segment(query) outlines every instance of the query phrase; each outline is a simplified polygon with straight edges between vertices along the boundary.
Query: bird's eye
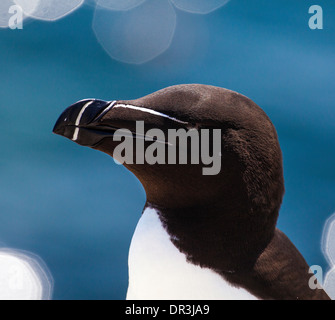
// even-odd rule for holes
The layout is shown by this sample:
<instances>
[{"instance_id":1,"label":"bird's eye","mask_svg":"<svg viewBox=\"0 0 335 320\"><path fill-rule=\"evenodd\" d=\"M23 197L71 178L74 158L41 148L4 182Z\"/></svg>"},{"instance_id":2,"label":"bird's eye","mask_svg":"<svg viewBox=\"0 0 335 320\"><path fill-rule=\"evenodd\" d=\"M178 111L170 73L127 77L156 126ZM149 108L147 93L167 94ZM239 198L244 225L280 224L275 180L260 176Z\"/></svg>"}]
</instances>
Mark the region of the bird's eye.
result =
<instances>
[{"instance_id":1,"label":"bird's eye","mask_svg":"<svg viewBox=\"0 0 335 320\"><path fill-rule=\"evenodd\" d=\"M200 124L192 122L190 122L189 124L188 122L187 129L190 130L192 129L199 130L200 126Z\"/></svg>"}]
</instances>

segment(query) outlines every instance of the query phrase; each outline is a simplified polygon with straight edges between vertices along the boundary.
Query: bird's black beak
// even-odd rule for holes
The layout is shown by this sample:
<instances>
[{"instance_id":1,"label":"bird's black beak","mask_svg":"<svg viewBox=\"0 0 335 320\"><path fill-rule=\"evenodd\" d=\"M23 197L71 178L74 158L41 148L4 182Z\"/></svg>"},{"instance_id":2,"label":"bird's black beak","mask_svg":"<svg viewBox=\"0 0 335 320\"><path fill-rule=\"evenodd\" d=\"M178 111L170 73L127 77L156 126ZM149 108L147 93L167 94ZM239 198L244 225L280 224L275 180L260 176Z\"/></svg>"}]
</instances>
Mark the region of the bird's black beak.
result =
<instances>
[{"instance_id":1,"label":"bird's black beak","mask_svg":"<svg viewBox=\"0 0 335 320\"><path fill-rule=\"evenodd\" d=\"M113 106L114 102L109 102L95 99L93 100L83 100L76 103L65 110L58 119L53 130L54 133L65 137L83 146L93 147L97 144L104 138L109 136L113 136L113 134L117 128L110 127L106 128L106 126L102 127L99 126L99 121Z\"/></svg>"},{"instance_id":2,"label":"bird's black beak","mask_svg":"<svg viewBox=\"0 0 335 320\"><path fill-rule=\"evenodd\" d=\"M133 137L143 139L144 132L137 132L137 122L142 121L145 125L146 130L159 128L167 131L168 128L175 129L185 128L188 123L168 116L152 109L145 108L129 105L127 101L106 101L90 99L80 101L71 106L64 111L59 118L53 130L54 133L65 137L80 145L90 147L95 149L105 138L113 138L116 131L121 132L125 129ZM125 108L119 107L124 106Z\"/></svg>"}]
</instances>

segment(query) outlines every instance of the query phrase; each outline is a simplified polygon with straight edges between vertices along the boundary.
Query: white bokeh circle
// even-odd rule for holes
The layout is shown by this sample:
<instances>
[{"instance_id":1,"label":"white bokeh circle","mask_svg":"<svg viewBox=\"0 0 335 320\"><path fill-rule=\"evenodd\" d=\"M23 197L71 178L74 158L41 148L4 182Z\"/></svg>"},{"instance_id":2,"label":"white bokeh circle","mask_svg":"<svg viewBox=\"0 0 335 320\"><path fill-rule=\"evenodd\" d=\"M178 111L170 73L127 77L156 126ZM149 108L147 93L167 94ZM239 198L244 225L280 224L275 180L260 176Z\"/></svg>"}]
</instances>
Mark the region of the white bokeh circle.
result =
<instances>
[{"instance_id":1,"label":"white bokeh circle","mask_svg":"<svg viewBox=\"0 0 335 320\"><path fill-rule=\"evenodd\" d=\"M203 14L207 14L214 11L227 4L230 0L170 0L178 9L192 13Z\"/></svg>"},{"instance_id":2,"label":"white bokeh circle","mask_svg":"<svg viewBox=\"0 0 335 320\"><path fill-rule=\"evenodd\" d=\"M10 20L13 15L13 13L10 13L9 10L12 7L17 5L14 0L0 0L0 28L8 28ZM35 10L34 4L32 4L28 7L27 5L27 13L30 13Z\"/></svg>"},{"instance_id":3,"label":"white bokeh circle","mask_svg":"<svg viewBox=\"0 0 335 320\"><path fill-rule=\"evenodd\" d=\"M324 280L323 287L329 296L334 300L335 298L335 214L334 214L328 218L325 224L322 237L322 250L326 259L327 259L330 269L325 276Z\"/></svg>"},{"instance_id":4,"label":"white bokeh circle","mask_svg":"<svg viewBox=\"0 0 335 320\"><path fill-rule=\"evenodd\" d=\"M38 20L50 21L54 21L62 18L71 13L80 7L84 2L84 0L14 0L15 3L21 7L25 15Z\"/></svg>"},{"instance_id":5,"label":"white bokeh circle","mask_svg":"<svg viewBox=\"0 0 335 320\"><path fill-rule=\"evenodd\" d=\"M99 0L95 0L98 6L102 7L107 9L120 11L129 10L134 8L146 1L146 0Z\"/></svg>"},{"instance_id":6,"label":"white bokeh circle","mask_svg":"<svg viewBox=\"0 0 335 320\"><path fill-rule=\"evenodd\" d=\"M114 11L98 8L97 6L93 22L93 29L99 42L111 57L116 60L127 63L140 64L153 59L168 49L173 38L176 26L176 14L174 9L170 2L166 0L147 0L142 4L130 10L124 11Z\"/></svg>"},{"instance_id":7,"label":"white bokeh circle","mask_svg":"<svg viewBox=\"0 0 335 320\"><path fill-rule=\"evenodd\" d=\"M331 299L334 300L335 300L335 267L330 270L329 270L325 276L323 287L326 292Z\"/></svg>"},{"instance_id":8,"label":"white bokeh circle","mask_svg":"<svg viewBox=\"0 0 335 320\"><path fill-rule=\"evenodd\" d=\"M53 284L53 280L51 275L44 263L39 257L30 253L11 249L0 249L0 300L47 300L51 299Z\"/></svg>"},{"instance_id":9,"label":"white bokeh circle","mask_svg":"<svg viewBox=\"0 0 335 320\"><path fill-rule=\"evenodd\" d=\"M328 218L325 224L322 237L322 250L330 266L335 266L335 214L334 214L329 218Z\"/></svg>"},{"instance_id":10,"label":"white bokeh circle","mask_svg":"<svg viewBox=\"0 0 335 320\"><path fill-rule=\"evenodd\" d=\"M8 28L8 26L9 20L11 16L8 11L11 6L15 4L12 0L1 0L0 3L0 28Z\"/></svg>"}]
</instances>

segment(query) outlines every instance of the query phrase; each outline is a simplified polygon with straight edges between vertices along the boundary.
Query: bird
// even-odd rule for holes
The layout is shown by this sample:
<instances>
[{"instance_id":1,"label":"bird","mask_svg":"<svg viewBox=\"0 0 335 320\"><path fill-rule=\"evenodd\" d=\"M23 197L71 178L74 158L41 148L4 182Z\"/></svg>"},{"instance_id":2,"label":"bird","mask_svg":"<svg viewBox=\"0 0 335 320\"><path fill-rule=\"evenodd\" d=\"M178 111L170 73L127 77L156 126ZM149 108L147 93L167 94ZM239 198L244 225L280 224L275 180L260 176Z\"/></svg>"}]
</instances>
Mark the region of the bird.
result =
<instances>
[{"instance_id":1,"label":"bird","mask_svg":"<svg viewBox=\"0 0 335 320\"><path fill-rule=\"evenodd\" d=\"M107 101L95 99L81 100L65 110L56 122L53 132L83 146L89 147L115 157L115 152L123 142L115 136L121 132L127 132L136 143L131 145L133 152L122 164L138 178L146 191L146 202L132 239L129 251L129 283L127 295L128 300L146 299L229 300L330 300L329 296L321 287L311 288L309 282L312 276L306 260L285 234L277 228L277 220L285 191L283 173L283 159L276 129L266 113L253 101L240 93L220 87L201 84L182 84L168 87L134 100L119 100ZM191 136L190 132L198 134L201 152L206 147L213 158L219 159L219 172L203 173L209 162L190 163L192 152L190 140L183 144L178 140L171 143L160 136L149 134L155 128L167 136L171 130L183 130ZM163 161L152 163L146 159L146 153L155 144L156 152L164 150ZM168 153L172 149L179 155L187 155L187 163L169 162ZM204 140L205 134L214 139L219 132L219 142L212 145ZM137 123L143 123L146 132L139 132ZM137 143L142 144L143 148L135 149Z\"/></svg>"}]
</instances>

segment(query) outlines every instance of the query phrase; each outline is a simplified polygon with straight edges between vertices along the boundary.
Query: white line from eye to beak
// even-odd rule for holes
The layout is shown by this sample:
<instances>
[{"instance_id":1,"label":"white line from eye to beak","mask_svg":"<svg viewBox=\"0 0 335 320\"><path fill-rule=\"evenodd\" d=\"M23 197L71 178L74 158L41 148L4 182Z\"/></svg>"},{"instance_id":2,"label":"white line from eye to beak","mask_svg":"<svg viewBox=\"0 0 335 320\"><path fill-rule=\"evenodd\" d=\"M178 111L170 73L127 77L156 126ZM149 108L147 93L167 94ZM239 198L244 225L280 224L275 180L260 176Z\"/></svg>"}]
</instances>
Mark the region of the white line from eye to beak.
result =
<instances>
[{"instance_id":1,"label":"white line from eye to beak","mask_svg":"<svg viewBox=\"0 0 335 320\"><path fill-rule=\"evenodd\" d=\"M147 108L130 105L122 104L117 104L113 106L113 109L118 108L126 108L148 113L158 116L170 119L170 120L183 124L189 124L186 122L182 121L175 118L151 109L147 109Z\"/></svg>"},{"instance_id":2,"label":"white line from eye to beak","mask_svg":"<svg viewBox=\"0 0 335 320\"><path fill-rule=\"evenodd\" d=\"M93 102L94 101L89 101L91 102L86 103L81 110L78 115L76 120L75 125L76 126L72 140L75 141L78 139L79 131L79 127L81 119L84 113L88 106L92 104Z\"/></svg>"},{"instance_id":3,"label":"white line from eye to beak","mask_svg":"<svg viewBox=\"0 0 335 320\"><path fill-rule=\"evenodd\" d=\"M115 104L116 101L112 101L109 105L103 112L103 114L105 114L111 109L120 108L124 108L136 110L143 112L149 113L158 116L163 117L176 122L183 124L188 124L188 123L169 116L163 113L150 109L147 108L130 105L122 104ZM76 127L73 136L72 141L76 141L78 139L79 133L80 127L79 129L80 122L85 111L94 101L95 100L92 100L85 104L82 108L77 117L75 124Z\"/></svg>"}]
</instances>

